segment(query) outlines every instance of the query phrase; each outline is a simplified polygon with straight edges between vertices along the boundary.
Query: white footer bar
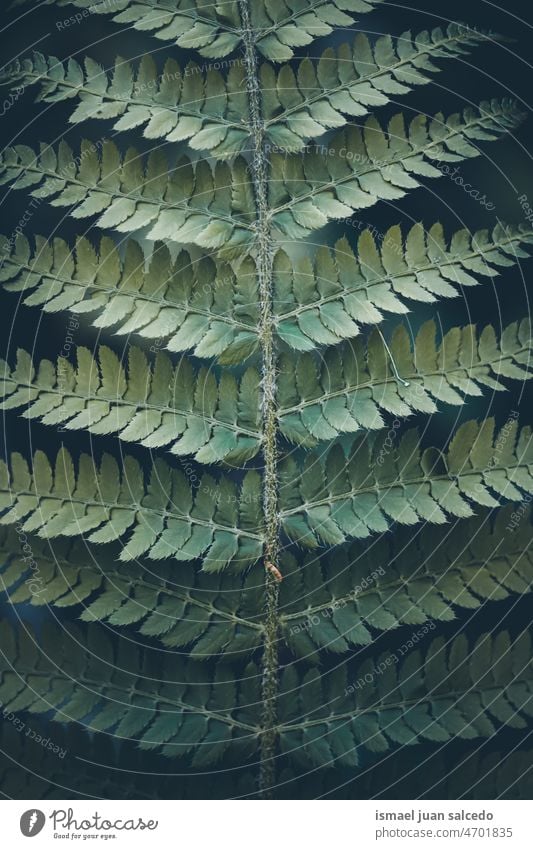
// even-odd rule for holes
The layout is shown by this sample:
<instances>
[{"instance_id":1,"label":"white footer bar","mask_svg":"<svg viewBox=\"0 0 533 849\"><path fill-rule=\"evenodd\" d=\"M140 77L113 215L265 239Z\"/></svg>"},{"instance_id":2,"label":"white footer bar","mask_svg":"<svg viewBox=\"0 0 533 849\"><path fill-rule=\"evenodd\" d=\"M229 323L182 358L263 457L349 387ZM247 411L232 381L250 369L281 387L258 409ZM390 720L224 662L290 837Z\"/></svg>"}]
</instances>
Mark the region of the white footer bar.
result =
<instances>
[{"instance_id":1,"label":"white footer bar","mask_svg":"<svg viewBox=\"0 0 533 849\"><path fill-rule=\"evenodd\" d=\"M0 843L7 848L31 845L36 848L76 844L85 846L150 847L200 849L332 849L367 849L374 846L378 849L428 849L495 846L504 849L533 849L533 833L529 802L519 801L454 802L446 801L419 802L415 801L273 801L59 801L3 801L0 811L2 825Z\"/></svg>"}]
</instances>

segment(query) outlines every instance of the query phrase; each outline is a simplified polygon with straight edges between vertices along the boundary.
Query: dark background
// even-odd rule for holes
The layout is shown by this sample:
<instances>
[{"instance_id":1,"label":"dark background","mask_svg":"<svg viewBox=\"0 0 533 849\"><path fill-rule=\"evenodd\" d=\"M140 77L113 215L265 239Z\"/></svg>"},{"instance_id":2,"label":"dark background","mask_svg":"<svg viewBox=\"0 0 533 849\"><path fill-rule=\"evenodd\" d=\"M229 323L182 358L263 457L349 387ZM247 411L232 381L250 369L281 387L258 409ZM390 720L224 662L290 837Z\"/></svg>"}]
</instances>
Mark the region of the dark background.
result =
<instances>
[{"instance_id":1,"label":"dark background","mask_svg":"<svg viewBox=\"0 0 533 849\"><path fill-rule=\"evenodd\" d=\"M441 73L433 76L431 86L417 88L400 103L405 112L450 113L492 97L514 97L528 115L519 130L495 143L482 144L482 156L460 164L460 174L496 206L489 212L448 178L428 182L397 205L382 203L360 215L359 219L381 231L398 222L408 226L418 220L428 226L440 219L448 235L463 226L473 230L494 227L497 222L526 223L518 198L525 193L533 206L533 118L531 114L533 9L527 0L507 0L504 8L482 0L468 1L419 0L408 4L388 3L363 19L358 27L372 37L385 33L400 35L408 28L415 33L456 20L504 34L511 41L479 47L463 60L440 60ZM81 60L86 53L111 69L116 55L137 60L150 48L161 65L170 54L183 64L190 55L143 34L111 24L107 16L89 16L80 24L61 30L56 25L77 11L70 7L38 6L25 12L4 11L0 28L2 66L31 52L32 45L47 55ZM427 307L416 304L407 320L413 331L430 316L445 328L472 321L481 327L490 322L498 329L529 314L528 282L533 266L525 262L458 298ZM35 147L40 140L51 142L62 137L76 149L82 136L96 140L111 133L109 122L85 122L82 130L67 123L75 102L52 105L33 103L37 89L29 90L1 118L1 147L21 142ZM22 307L16 294L2 293L0 315L1 329L0 356L12 364L18 345L34 352L36 357L57 355L67 331L68 315L44 316L38 309ZM509 392L470 401L463 409L447 407L424 422L426 441L444 444L458 421L493 413L502 425L511 409L519 409L522 423L531 422L531 391L527 384L509 383ZM40 446L52 457L62 437L43 426L9 415L4 418L3 450L27 453ZM477 617L477 632L499 620L516 632L531 622L531 599L527 596L500 603ZM58 232L68 241L91 225L62 218L64 213L44 203L35 211L26 233L50 236ZM9 237L28 206L28 193L4 188L0 202L1 220L0 231ZM97 766L86 780L86 792L95 795L105 792L119 796L129 792L130 772L113 776L115 790L103 789L110 772ZM106 757L136 774L138 757L130 746L119 752L103 745L94 754L95 763L107 763ZM140 795L193 795L190 784L183 787L177 778L170 784L144 778ZM87 434L71 434L67 441L73 452L119 448L115 439L101 439L93 446ZM72 731L71 754L64 766L67 788L76 769L91 770L74 759L76 750L81 744L81 732ZM497 742L500 749L532 748L525 735L504 731ZM420 776L408 775L396 791L399 798L421 796ZM330 38L318 40L300 54L318 56L327 45L349 39L350 33L340 31ZM82 321L74 340L91 348L98 342L98 333ZM292 786L286 795L306 798L320 794L302 782ZM330 245L343 231L342 226L331 227L319 235ZM170 768L145 756L139 770ZM347 794L375 795L375 785L350 789ZM383 121L399 107L392 105L378 112ZM123 133L116 140L123 150L131 140ZM465 626L461 621L441 629L442 634ZM208 778L196 793L210 796ZM134 136L136 147L148 147L137 132ZM8 98L9 89L0 87L0 114L2 97ZM438 773L438 767L429 761L424 768ZM13 763L14 781L22 779ZM17 760L15 749L4 756ZM346 230L353 243L356 230ZM390 645L401 638L395 631ZM457 743L458 756L466 745ZM424 747L417 748L421 763ZM12 615L4 603L4 615ZM446 791L454 798L453 786Z\"/></svg>"}]
</instances>

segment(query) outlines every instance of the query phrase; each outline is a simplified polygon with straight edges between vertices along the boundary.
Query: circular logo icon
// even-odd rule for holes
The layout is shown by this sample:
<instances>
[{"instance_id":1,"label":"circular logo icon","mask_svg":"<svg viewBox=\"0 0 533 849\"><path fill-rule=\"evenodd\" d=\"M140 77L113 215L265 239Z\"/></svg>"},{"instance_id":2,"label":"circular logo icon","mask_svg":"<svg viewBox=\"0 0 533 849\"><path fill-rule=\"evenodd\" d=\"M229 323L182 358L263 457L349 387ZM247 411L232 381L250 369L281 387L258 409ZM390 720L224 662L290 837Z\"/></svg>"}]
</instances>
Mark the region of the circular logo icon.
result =
<instances>
[{"instance_id":1,"label":"circular logo icon","mask_svg":"<svg viewBox=\"0 0 533 849\"><path fill-rule=\"evenodd\" d=\"M46 821L45 813L37 809L30 809L22 814L20 821L20 829L23 835L27 837L33 837L40 833L44 826Z\"/></svg>"}]
</instances>

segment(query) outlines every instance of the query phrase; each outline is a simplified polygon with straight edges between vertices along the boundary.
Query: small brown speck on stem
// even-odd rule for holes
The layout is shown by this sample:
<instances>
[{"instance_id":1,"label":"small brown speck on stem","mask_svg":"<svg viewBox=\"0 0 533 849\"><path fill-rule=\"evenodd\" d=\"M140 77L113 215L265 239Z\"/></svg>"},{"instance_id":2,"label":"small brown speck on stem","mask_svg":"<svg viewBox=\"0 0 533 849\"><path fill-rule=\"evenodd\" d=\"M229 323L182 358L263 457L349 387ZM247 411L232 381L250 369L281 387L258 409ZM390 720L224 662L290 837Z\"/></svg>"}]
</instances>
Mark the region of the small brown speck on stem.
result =
<instances>
[{"instance_id":1,"label":"small brown speck on stem","mask_svg":"<svg viewBox=\"0 0 533 849\"><path fill-rule=\"evenodd\" d=\"M282 573L280 571L275 565L268 561L265 562L265 567L267 571L271 572L278 582L281 582L283 579Z\"/></svg>"}]
</instances>

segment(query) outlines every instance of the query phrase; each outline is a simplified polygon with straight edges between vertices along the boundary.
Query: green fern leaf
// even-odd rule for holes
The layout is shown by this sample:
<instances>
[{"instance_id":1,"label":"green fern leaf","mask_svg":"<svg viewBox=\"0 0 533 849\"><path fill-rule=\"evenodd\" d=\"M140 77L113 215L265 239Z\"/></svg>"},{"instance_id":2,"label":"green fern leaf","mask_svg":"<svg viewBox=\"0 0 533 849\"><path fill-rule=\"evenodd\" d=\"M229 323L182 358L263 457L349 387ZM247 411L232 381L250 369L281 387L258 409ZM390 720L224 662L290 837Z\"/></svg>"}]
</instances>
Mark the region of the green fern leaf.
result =
<instances>
[{"instance_id":1,"label":"green fern leaf","mask_svg":"<svg viewBox=\"0 0 533 849\"><path fill-rule=\"evenodd\" d=\"M476 610L485 602L506 599L511 594L531 593L533 578L533 558L529 546L532 530L530 508L524 509L517 523L515 507L509 505L497 512L494 523L488 513L441 527L424 527L416 534L409 528L398 529L393 536L386 535L374 541L370 550L364 543L354 543L348 548L320 558L310 554L299 560L287 552L282 559L284 579L281 586L282 632L285 640L295 654L311 660L319 649L338 654L373 643L375 633L405 625L417 627L427 622L450 622L461 609Z\"/></svg>"},{"instance_id":2,"label":"green fern leaf","mask_svg":"<svg viewBox=\"0 0 533 849\"><path fill-rule=\"evenodd\" d=\"M161 460L155 461L149 481L145 483L142 469L135 458L124 456L122 476L115 459L105 454L99 468L87 454L81 456L77 475L70 454L64 448L59 452L53 471L45 455L39 451L34 455L32 475L20 454L12 454L10 471L5 463L1 464L0 508L4 513L0 521L5 525L21 521L24 532L36 532L43 538L84 536L89 542L104 543L117 540L132 532L120 555L120 560L129 561L144 554L154 559L174 558L186 561L202 557L204 571L217 571L231 564L233 568L243 569L258 559L262 552L260 477L256 472L249 472L240 491L233 482L222 477L217 481L208 475L202 477L194 494L183 472L170 468Z\"/></svg>"},{"instance_id":3,"label":"green fern leaf","mask_svg":"<svg viewBox=\"0 0 533 849\"><path fill-rule=\"evenodd\" d=\"M141 798L144 794L138 774L127 778L110 768L104 772L93 764L107 764L118 767L121 755L110 748L107 735L92 735L92 740L82 729L76 729L74 724L63 727L55 723L52 736L48 724L33 717L30 725L21 731L5 721L0 728L0 745L4 754L0 766L0 788L5 795L13 799L56 799L60 793L69 791L69 799L87 798L87 794L99 799ZM152 790L145 791L145 798L161 798L163 790L154 785ZM130 754L135 769L141 769L139 754L133 750ZM49 747L38 744L42 741L50 741ZM70 758L66 757L67 752L71 754Z\"/></svg>"},{"instance_id":4,"label":"green fern leaf","mask_svg":"<svg viewBox=\"0 0 533 849\"><path fill-rule=\"evenodd\" d=\"M478 276L490 279L498 275L498 268L512 266L518 259L529 256L521 246L529 246L533 241L531 229L509 227L498 224L491 233L485 230L472 234L465 230L458 230L448 244L440 224L436 224L427 231L417 223L404 235L399 227L391 227L383 236L380 245L371 230L364 230L358 240L358 250L356 256L345 238L338 241L333 252L323 247L317 251L313 262L309 257L294 260L280 250L274 260L274 308L277 318L277 333L290 347L299 351L311 351L319 345L335 345L342 339L357 336L361 324L377 324L383 319L383 312L401 314L409 312L404 299L433 303L440 297L454 297L460 292L459 287L476 285Z\"/></svg>"},{"instance_id":5,"label":"green fern leaf","mask_svg":"<svg viewBox=\"0 0 533 849\"><path fill-rule=\"evenodd\" d=\"M112 644L102 630L92 629L86 637L77 627L60 628L49 626L39 639L27 627L15 635L8 624L1 623L3 653L0 663L3 674L0 695L3 705L10 710L28 710L34 715L54 710L54 720L63 723L85 720L88 728L99 731L112 730L121 739L138 739L142 749L161 749L167 757L187 757L199 768L215 763L228 751L238 760L256 752L258 738L257 713L259 677L257 668L249 663L239 686L235 684L230 670L221 665L216 668L213 677L202 664L186 663L175 657L167 667L163 667L154 652L123 646L119 655L115 656ZM145 678L144 671L151 668L159 671L161 683ZM120 669L120 675L112 675L115 662ZM88 639L89 653L82 647Z\"/></svg>"},{"instance_id":6,"label":"green fern leaf","mask_svg":"<svg viewBox=\"0 0 533 849\"><path fill-rule=\"evenodd\" d=\"M372 11L382 0L317 0L313 3L290 0L287 4L281 0L268 0L270 1L251 4L251 21L254 31L259 34L257 41L257 48L265 57L275 62L288 60L293 56L295 49L309 44L318 37L330 34L334 26L351 26L355 16Z\"/></svg>"},{"instance_id":7,"label":"green fern leaf","mask_svg":"<svg viewBox=\"0 0 533 849\"><path fill-rule=\"evenodd\" d=\"M428 74L440 70L432 62L433 58L453 58L467 53L469 48L488 40L494 41L498 36L453 23L444 31L438 27L431 32L424 31L413 39L409 31L396 40L382 35L373 46L365 34L359 33L352 45L345 44L335 50L330 48L323 52L317 63L307 58L299 63L296 73L287 64L276 74L271 65L263 65L259 71L265 103L264 110L267 134L273 143L290 151L301 149L309 139L318 137L330 129L342 127L346 122L346 115L359 117L390 102L390 97L408 93L413 86L427 84L429 80Z\"/></svg>"},{"instance_id":8,"label":"green fern leaf","mask_svg":"<svg viewBox=\"0 0 533 849\"><path fill-rule=\"evenodd\" d=\"M240 43L240 18L237 10L238 2L226 2L221 5L206 3L201 0L115 0L111 3L107 0L43 0L42 5L73 6L81 10L82 19L90 14L103 15L111 14L113 22L129 25L139 31L152 33L158 39L171 42L185 48L196 48L201 55L212 58L225 56L232 52ZM14 0L13 6L27 5L28 0Z\"/></svg>"},{"instance_id":9,"label":"green fern leaf","mask_svg":"<svg viewBox=\"0 0 533 849\"><path fill-rule=\"evenodd\" d=\"M205 369L196 372L190 362L183 358L175 369L166 354L158 353L152 368L141 349L130 347L128 354L128 374L115 353L109 347L101 346L97 362L87 348L77 347L77 370L66 360L59 359L56 366L46 359L40 363L37 372L28 353L19 350L16 370L11 373L6 369L1 393L5 400L0 405L0 409L15 409L26 406L23 417L50 425L60 425L63 430L85 430L94 434L117 433L120 439L150 448L169 446L172 453L180 456L191 454L201 463L243 463L258 453L261 441L259 414L259 374L250 368L239 382L231 374L225 374L218 383L213 373Z\"/></svg>"},{"instance_id":10,"label":"green fern leaf","mask_svg":"<svg viewBox=\"0 0 533 849\"><path fill-rule=\"evenodd\" d=\"M480 385L496 391L505 389L500 378L528 379L533 375L529 369L533 342L529 320L525 319L519 324L515 322L505 329L499 341L492 326L486 326L478 337L473 325L449 330L437 347L435 321L422 325L413 344L404 325L395 328L389 348L376 331L371 335L366 347L357 339L325 351L319 360L312 353L302 354L295 363L291 355L281 356L278 389L280 430L289 440L312 448L320 439L334 439L342 432L354 432L362 428L373 430L385 427L382 411L397 417L407 417L415 412L433 413L437 411L436 401L457 405L463 404L468 397L481 395ZM393 363L400 375L394 374Z\"/></svg>"},{"instance_id":11,"label":"green fern leaf","mask_svg":"<svg viewBox=\"0 0 533 849\"><path fill-rule=\"evenodd\" d=\"M355 669L345 666L321 677L314 671L302 674L287 666L281 678L280 709L280 737L282 750L297 762L307 765L357 767L363 749L378 755L394 747L428 741L441 743L458 738L491 737L502 724L519 730L526 727L525 718L532 717L531 692L533 685L531 663L531 639L526 631L512 643L506 631L493 635L481 634L470 651L465 635L455 638L448 647L442 637L432 641L422 655L419 650L385 653ZM421 642L429 631L421 629L415 642Z\"/></svg>"},{"instance_id":12,"label":"green fern leaf","mask_svg":"<svg viewBox=\"0 0 533 849\"><path fill-rule=\"evenodd\" d=\"M127 131L145 125L143 136L149 139L166 139L169 143L187 140L193 149L210 149L212 155L228 156L238 152L249 137L247 122L248 103L245 88L243 64L236 60L231 66L226 80L217 70L209 69L205 72L193 61L183 69L172 59L167 60L161 74L150 55L145 55L136 70L127 60L117 57L112 75L93 60L86 57L83 68L74 58L64 64L54 57L46 57L36 51L31 59L18 60L4 76L11 83L21 83L25 86L40 84L39 102L54 103L75 98L81 101L69 119L71 123L78 124L90 119L114 120L114 132Z\"/></svg>"},{"instance_id":13,"label":"green fern leaf","mask_svg":"<svg viewBox=\"0 0 533 849\"><path fill-rule=\"evenodd\" d=\"M406 431L397 448L385 430L376 440L365 436L355 442L347 461L340 446L334 446L322 461L319 455L309 454L300 470L292 457L282 463L281 515L284 529L289 536L303 546L312 548L321 544L336 545L352 538L367 538L371 533L386 531L393 522L411 526L423 521L441 525L449 517L466 518L474 515L470 503L490 507L498 506L497 495L508 501L522 501L525 493L533 493L533 478L531 474L532 450L529 427L517 434L517 420L510 420L495 440L493 419L487 419L481 424L467 422L458 429L445 456L433 448L421 452L417 431Z\"/></svg>"},{"instance_id":14,"label":"green fern leaf","mask_svg":"<svg viewBox=\"0 0 533 849\"><path fill-rule=\"evenodd\" d=\"M197 798L201 795L221 799L249 797L255 781L253 773L239 769L231 779L228 774L222 786L214 774L206 783L206 777L186 771L182 777L174 776L170 782L167 775L151 776L148 788L144 779L148 759L158 761L158 755L151 755L126 741L114 746L109 746L109 735L105 733L88 734L74 723L62 725L54 723L52 733L49 724L33 716L24 733L7 721L0 726L0 745L4 755L0 764L0 790L10 799L56 799L60 794L68 792L69 799L117 799L148 800ZM126 751L130 772L126 776L121 767Z\"/></svg>"},{"instance_id":15,"label":"green fern leaf","mask_svg":"<svg viewBox=\"0 0 533 849\"><path fill-rule=\"evenodd\" d=\"M137 333L144 338L158 340L155 349L163 347L172 352L191 350L198 357L219 356L221 362L238 363L256 351L259 345L257 327L259 318L256 267L252 259L243 260L236 273L228 263L214 261L209 257L193 257L186 251L180 252L174 262L166 245L157 243L145 269L145 254L136 242L126 241L123 259L113 241L104 236L98 250L84 237L79 238L74 252L62 239L47 240L37 236L33 252L24 236L19 236L13 245L6 238L0 238L0 246L4 251L4 260L0 272L0 280L6 281L5 288L15 292L33 290L22 302L29 306L40 306L45 312L54 313L66 309L78 314L99 313L94 323L97 328L115 328L116 334L127 335Z\"/></svg>"},{"instance_id":16,"label":"green fern leaf","mask_svg":"<svg viewBox=\"0 0 533 849\"><path fill-rule=\"evenodd\" d=\"M165 155L158 151L150 153L145 162L133 148L122 159L114 143L107 141L101 142L101 156L96 145L87 141L82 143L79 156L75 157L71 149L62 141L56 153L51 147L43 145L38 156L28 147L21 145L6 149L0 158L0 182L14 182L13 189L32 188L31 195L37 199L49 199L53 207L72 207L73 218L82 219L98 215L97 226L104 228L113 228L123 234L149 227L148 238L154 241L165 239L180 244L195 244L208 248L240 249L251 240L250 226L256 214L245 159L238 159L230 166L219 162L213 170L205 160L194 164L184 157L170 169ZM192 191L196 196L195 203L189 200Z\"/></svg>"},{"instance_id":17,"label":"green fern leaf","mask_svg":"<svg viewBox=\"0 0 533 849\"><path fill-rule=\"evenodd\" d=\"M515 102L507 100L483 102L477 110L469 108L461 115L455 114L446 119L440 113L430 120L419 114L407 127L401 113L390 119L387 134L374 117L369 118L362 129L352 127L336 135L330 142L326 151L317 149L296 155L272 154L272 180L270 184L270 203L273 210L273 223L283 235L298 239L325 225L329 220L347 218L356 210L368 208L380 200L396 201L404 197L407 191L419 187L418 176L436 177L443 176L438 163L455 162L480 155L478 141L493 140L516 127L524 119Z\"/></svg>"}]
</instances>

